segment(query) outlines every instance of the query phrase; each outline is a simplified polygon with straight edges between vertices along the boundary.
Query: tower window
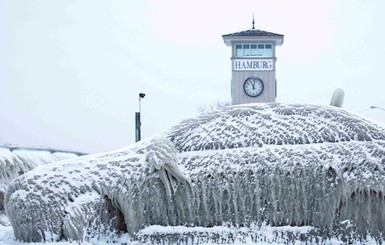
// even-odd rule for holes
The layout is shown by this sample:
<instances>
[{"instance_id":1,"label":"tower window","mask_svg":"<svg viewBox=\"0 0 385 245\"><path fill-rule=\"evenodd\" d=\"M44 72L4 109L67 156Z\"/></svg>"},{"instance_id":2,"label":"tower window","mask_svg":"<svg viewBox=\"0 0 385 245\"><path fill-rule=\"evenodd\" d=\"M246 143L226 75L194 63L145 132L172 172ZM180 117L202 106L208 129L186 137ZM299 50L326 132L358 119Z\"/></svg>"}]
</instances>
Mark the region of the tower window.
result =
<instances>
[{"instance_id":1,"label":"tower window","mask_svg":"<svg viewBox=\"0 0 385 245\"><path fill-rule=\"evenodd\" d=\"M251 51L250 55L253 56L257 56L257 45L255 44L251 44Z\"/></svg>"},{"instance_id":2,"label":"tower window","mask_svg":"<svg viewBox=\"0 0 385 245\"><path fill-rule=\"evenodd\" d=\"M235 56L238 57L272 57L273 53L272 44L260 43L248 43L246 44L236 44L235 47Z\"/></svg>"},{"instance_id":3,"label":"tower window","mask_svg":"<svg viewBox=\"0 0 385 245\"><path fill-rule=\"evenodd\" d=\"M272 45L270 44L265 44L265 56L268 57L272 57L273 55Z\"/></svg>"},{"instance_id":4,"label":"tower window","mask_svg":"<svg viewBox=\"0 0 385 245\"><path fill-rule=\"evenodd\" d=\"M236 56L238 57L243 56L243 46L241 44L237 44L236 47Z\"/></svg>"},{"instance_id":5,"label":"tower window","mask_svg":"<svg viewBox=\"0 0 385 245\"><path fill-rule=\"evenodd\" d=\"M248 44L244 44L243 47L243 55L246 56L250 56L250 45Z\"/></svg>"}]
</instances>

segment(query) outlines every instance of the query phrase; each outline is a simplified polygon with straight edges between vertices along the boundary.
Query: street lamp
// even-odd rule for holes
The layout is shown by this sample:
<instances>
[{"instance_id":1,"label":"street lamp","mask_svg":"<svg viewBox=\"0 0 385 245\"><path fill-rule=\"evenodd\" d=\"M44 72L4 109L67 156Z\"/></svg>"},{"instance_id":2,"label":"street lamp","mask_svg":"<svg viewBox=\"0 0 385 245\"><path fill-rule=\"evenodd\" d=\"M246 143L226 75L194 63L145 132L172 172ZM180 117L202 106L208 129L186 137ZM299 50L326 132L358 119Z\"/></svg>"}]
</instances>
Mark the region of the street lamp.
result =
<instances>
[{"instance_id":1,"label":"street lamp","mask_svg":"<svg viewBox=\"0 0 385 245\"><path fill-rule=\"evenodd\" d=\"M135 115L135 138L136 142L140 141L141 139L141 122L140 118L141 110L141 99L145 97L145 94L143 93L139 93L139 112L136 112Z\"/></svg>"},{"instance_id":2,"label":"street lamp","mask_svg":"<svg viewBox=\"0 0 385 245\"><path fill-rule=\"evenodd\" d=\"M374 109L379 109L385 111L385 109L381 107L376 106L372 106L369 108Z\"/></svg>"}]
</instances>

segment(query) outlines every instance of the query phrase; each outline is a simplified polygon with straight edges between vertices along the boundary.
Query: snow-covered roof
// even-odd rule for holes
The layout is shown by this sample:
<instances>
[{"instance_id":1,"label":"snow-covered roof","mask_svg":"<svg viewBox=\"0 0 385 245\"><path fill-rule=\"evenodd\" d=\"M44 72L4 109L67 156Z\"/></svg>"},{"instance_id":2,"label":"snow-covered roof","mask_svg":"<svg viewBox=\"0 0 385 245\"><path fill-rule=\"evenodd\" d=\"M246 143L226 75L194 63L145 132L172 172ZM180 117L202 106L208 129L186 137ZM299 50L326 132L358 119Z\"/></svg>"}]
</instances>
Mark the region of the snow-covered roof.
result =
<instances>
[{"instance_id":1,"label":"snow-covered roof","mask_svg":"<svg viewBox=\"0 0 385 245\"><path fill-rule=\"evenodd\" d=\"M234 41L245 41L249 40L254 41L257 39L266 40L273 40L278 46L283 44L284 36L284 35L265 31L256 29L251 29L243 31L222 35L222 36L227 46L231 46L231 42Z\"/></svg>"}]
</instances>

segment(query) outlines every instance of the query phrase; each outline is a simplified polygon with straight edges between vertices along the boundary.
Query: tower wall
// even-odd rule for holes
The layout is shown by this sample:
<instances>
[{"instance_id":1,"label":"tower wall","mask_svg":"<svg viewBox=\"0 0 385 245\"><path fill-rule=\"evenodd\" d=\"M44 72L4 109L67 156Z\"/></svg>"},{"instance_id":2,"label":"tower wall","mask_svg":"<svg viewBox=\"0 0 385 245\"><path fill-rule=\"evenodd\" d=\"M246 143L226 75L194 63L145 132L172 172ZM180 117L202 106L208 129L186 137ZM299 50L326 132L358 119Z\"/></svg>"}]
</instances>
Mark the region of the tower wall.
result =
<instances>
[{"instance_id":1,"label":"tower wall","mask_svg":"<svg viewBox=\"0 0 385 245\"><path fill-rule=\"evenodd\" d=\"M252 29L235 33L223 35L224 43L232 48L231 58L232 66L231 92L232 104L259 103L275 102L277 93L276 66L276 56L275 47L283 44L283 35L254 29L254 24ZM245 83L247 88L246 90L244 89Z\"/></svg>"}]
</instances>

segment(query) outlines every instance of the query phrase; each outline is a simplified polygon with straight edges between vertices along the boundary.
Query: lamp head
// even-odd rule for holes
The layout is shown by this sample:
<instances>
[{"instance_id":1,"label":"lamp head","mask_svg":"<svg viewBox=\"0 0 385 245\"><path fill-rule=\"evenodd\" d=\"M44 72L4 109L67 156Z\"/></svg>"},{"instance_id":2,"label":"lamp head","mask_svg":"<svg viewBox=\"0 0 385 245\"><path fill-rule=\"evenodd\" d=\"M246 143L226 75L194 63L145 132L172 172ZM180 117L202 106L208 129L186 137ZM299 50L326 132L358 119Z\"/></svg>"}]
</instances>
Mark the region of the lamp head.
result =
<instances>
[{"instance_id":1,"label":"lamp head","mask_svg":"<svg viewBox=\"0 0 385 245\"><path fill-rule=\"evenodd\" d=\"M142 98L146 97L145 96L145 94L143 93L139 93L139 97Z\"/></svg>"}]
</instances>

